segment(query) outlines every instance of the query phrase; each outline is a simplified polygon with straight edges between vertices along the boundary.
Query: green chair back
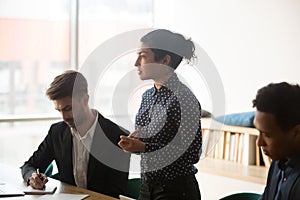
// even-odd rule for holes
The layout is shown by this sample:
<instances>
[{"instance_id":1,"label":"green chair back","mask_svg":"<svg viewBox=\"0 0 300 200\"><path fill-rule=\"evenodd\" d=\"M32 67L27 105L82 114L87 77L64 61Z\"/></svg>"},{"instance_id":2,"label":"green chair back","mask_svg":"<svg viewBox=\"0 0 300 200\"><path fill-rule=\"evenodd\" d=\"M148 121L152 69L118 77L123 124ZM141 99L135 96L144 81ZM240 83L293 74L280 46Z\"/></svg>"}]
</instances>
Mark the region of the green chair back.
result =
<instances>
[{"instance_id":1,"label":"green chair back","mask_svg":"<svg viewBox=\"0 0 300 200\"><path fill-rule=\"evenodd\" d=\"M127 187L127 191L126 196L137 199L139 197L141 185L141 178L131 178L133 179L129 179L128 182Z\"/></svg>"},{"instance_id":2,"label":"green chair back","mask_svg":"<svg viewBox=\"0 0 300 200\"><path fill-rule=\"evenodd\" d=\"M53 174L53 170L54 166L53 168L53 163L50 163L46 170L45 169L45 173L44 174L48 177L53 178L59 180L60 180L59 175L59 173L57 173Z\"/></svg>"},{"instance_id":3,"label":"green chair back","mask_svg":"<svg viewBox=\"0 0 300 200\"><path fill-rule=\"evenodd\" d=\"M259 199L261 195L256 193L246 192L242 192L244 193L238 193L229 195L220 199L221 200L257 200Z\"/></svg>"},{"instance_id":4,"label":"green chair back","mask_svg":"<svg viewBox=\"0 0 300 200\"><path fill-rule=\"evenodd\" d=\"M45 173L44 173L47 177L51 177L52 175L53 169L53 165L51 162L50 164L45 171Z\"/></svg>"}]
</instances>

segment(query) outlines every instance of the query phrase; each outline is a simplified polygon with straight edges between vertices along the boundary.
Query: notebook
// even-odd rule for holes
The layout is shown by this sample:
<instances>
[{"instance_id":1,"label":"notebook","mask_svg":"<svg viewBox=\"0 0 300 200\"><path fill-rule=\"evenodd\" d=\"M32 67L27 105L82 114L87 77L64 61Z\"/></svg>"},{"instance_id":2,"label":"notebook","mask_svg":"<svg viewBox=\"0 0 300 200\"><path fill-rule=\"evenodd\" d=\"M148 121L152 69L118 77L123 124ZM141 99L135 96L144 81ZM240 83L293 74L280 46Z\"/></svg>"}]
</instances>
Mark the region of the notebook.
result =
<instances>
[{"instance_id":1,"label":"notebook","mask_svg":"<svg viewBox=\"0 0 300 200\"><path fill-rule=\"evenodd\" d=\"M26 194L13 185L6 183L0 182L0 197L5 197L18 196L22 196Z\"/></svg>"},{"instance_id":2,"label":"notebook","mask_svg":"<svg viewBox=\"0 0 300 200\"><path fill-rule=\"evenodd\" d=\"M45 188L41 190L39 189L35 189L30 186L27 187L22 191L26 194L52 194L56 191L57 187L55 185L47 184L46 184Z\"/></svg>"},{"instance_id":3,"label":"notebook","mask_svg":"<svg viewBox=\"0 0 300 200\"><path fill-rule=\"evenodd\" d=\"M60 193L56 193L58 194L48 195L44 195L38 198L37 200L82 200L90 196L86 194L72 194Z\"/></svg>"}]
</instances>

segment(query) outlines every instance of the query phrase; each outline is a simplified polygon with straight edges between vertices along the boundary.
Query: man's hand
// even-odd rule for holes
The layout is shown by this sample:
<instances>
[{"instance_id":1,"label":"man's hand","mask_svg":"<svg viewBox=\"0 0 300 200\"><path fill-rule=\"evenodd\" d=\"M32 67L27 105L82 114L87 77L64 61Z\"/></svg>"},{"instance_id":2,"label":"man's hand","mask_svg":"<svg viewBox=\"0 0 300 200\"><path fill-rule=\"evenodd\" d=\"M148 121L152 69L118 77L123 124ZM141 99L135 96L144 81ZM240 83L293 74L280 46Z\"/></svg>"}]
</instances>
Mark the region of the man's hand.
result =
<instances>
[{"instance_id":1,"label":"man's hand","mask_svg":"<svg viewBox=\"0 0 300 200\"><path fill-rule=\"evenodd\" d=\"M40 190L44 189L46 184L48 181L48 179L46 175L41 173L37 174L38 173L33 173L31 177L29 179L29 183L32 188L36 189L40 189Z\"/></svg>"}]
</instances>

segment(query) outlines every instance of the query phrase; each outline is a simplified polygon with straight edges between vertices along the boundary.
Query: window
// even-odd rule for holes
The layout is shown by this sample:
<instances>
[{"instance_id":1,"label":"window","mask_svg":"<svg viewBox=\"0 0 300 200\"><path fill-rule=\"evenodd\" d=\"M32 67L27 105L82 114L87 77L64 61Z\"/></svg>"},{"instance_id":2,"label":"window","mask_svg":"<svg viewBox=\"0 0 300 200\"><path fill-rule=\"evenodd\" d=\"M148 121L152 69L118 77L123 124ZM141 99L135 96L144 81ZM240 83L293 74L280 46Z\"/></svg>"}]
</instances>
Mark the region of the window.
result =
<instances>
[{"instance_id":1,"label":"window","mask_svg":"<svg viewBox=\"0 0 300 200\"><path fill-rule=\"evenodd\" d=\"M63 1L59 0L0 0L0 42L2 47L6 47L0 49L1 94L1 108L0 115L4 117L7 115L21 115L30 114L47 113L52 111L51 105L45 96L45 91L50 81L57 74L70 67L69 62L69 29L68 0Z\"/></svg>"},{"instance_id":2,"label":"window","mask_svg":"<svg viewBox=\"0 0 300 200\"><path fill-rule=\"evenodd\" d=\"M54 77L67 69L78 68L95 48L106 40L122 32L134 29L152 27L152 0L141 1L137 0L0 0L0 43L2 47L0 51L0 125L1 131L0 135L1 147L0 162L8 163L20 166L31 154L45 136L51 124L60 119L52 104L45 95L46 90ZM125 73L132 65L122 62L120 63L125 66L123 70L115 70L114 73L121 74ZM108 100L110 89L105 89L102 97L105 104ZM111 81L105 87L110 88L115 82ZM22 152L18 151L16 146L22 146ZM58 119L52 118L53 113ZM99 102L101 108L103 102Z\"/></svg>"}]
</instances>

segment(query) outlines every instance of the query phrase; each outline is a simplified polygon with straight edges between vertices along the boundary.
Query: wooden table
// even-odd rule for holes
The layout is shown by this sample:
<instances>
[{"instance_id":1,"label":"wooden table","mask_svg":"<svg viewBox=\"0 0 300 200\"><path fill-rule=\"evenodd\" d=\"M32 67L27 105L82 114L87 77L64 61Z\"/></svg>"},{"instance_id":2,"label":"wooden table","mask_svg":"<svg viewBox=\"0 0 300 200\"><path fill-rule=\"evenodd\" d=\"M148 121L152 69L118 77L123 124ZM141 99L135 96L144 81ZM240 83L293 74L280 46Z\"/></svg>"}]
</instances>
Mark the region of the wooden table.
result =
<instances>
[{"instance_id":1,"label":"wooden table","mask_svg":"<svg viewBox=\"0 0 300 200\"><path fill-rule=\"evenodd\" d=\"M116 200L118 199L105 195L89 190L70 185L54 179L49 178L49 181L57 186L57 191L56 189L55 193L60 193L81 194L87 194L90 196L84 200ZM26 183L22 180L21 174L21 170L14 166L9 166L4 164L0 164L0 180L1 182L5 182L16 186L18 189L22 190L26 187ZM26 196L18 197L13 197L1 198L1 200L12 200L17 199L15 200L31 199L35 199L39 197L41 195L24 195Z\"/></svg>"}]
</instances>

